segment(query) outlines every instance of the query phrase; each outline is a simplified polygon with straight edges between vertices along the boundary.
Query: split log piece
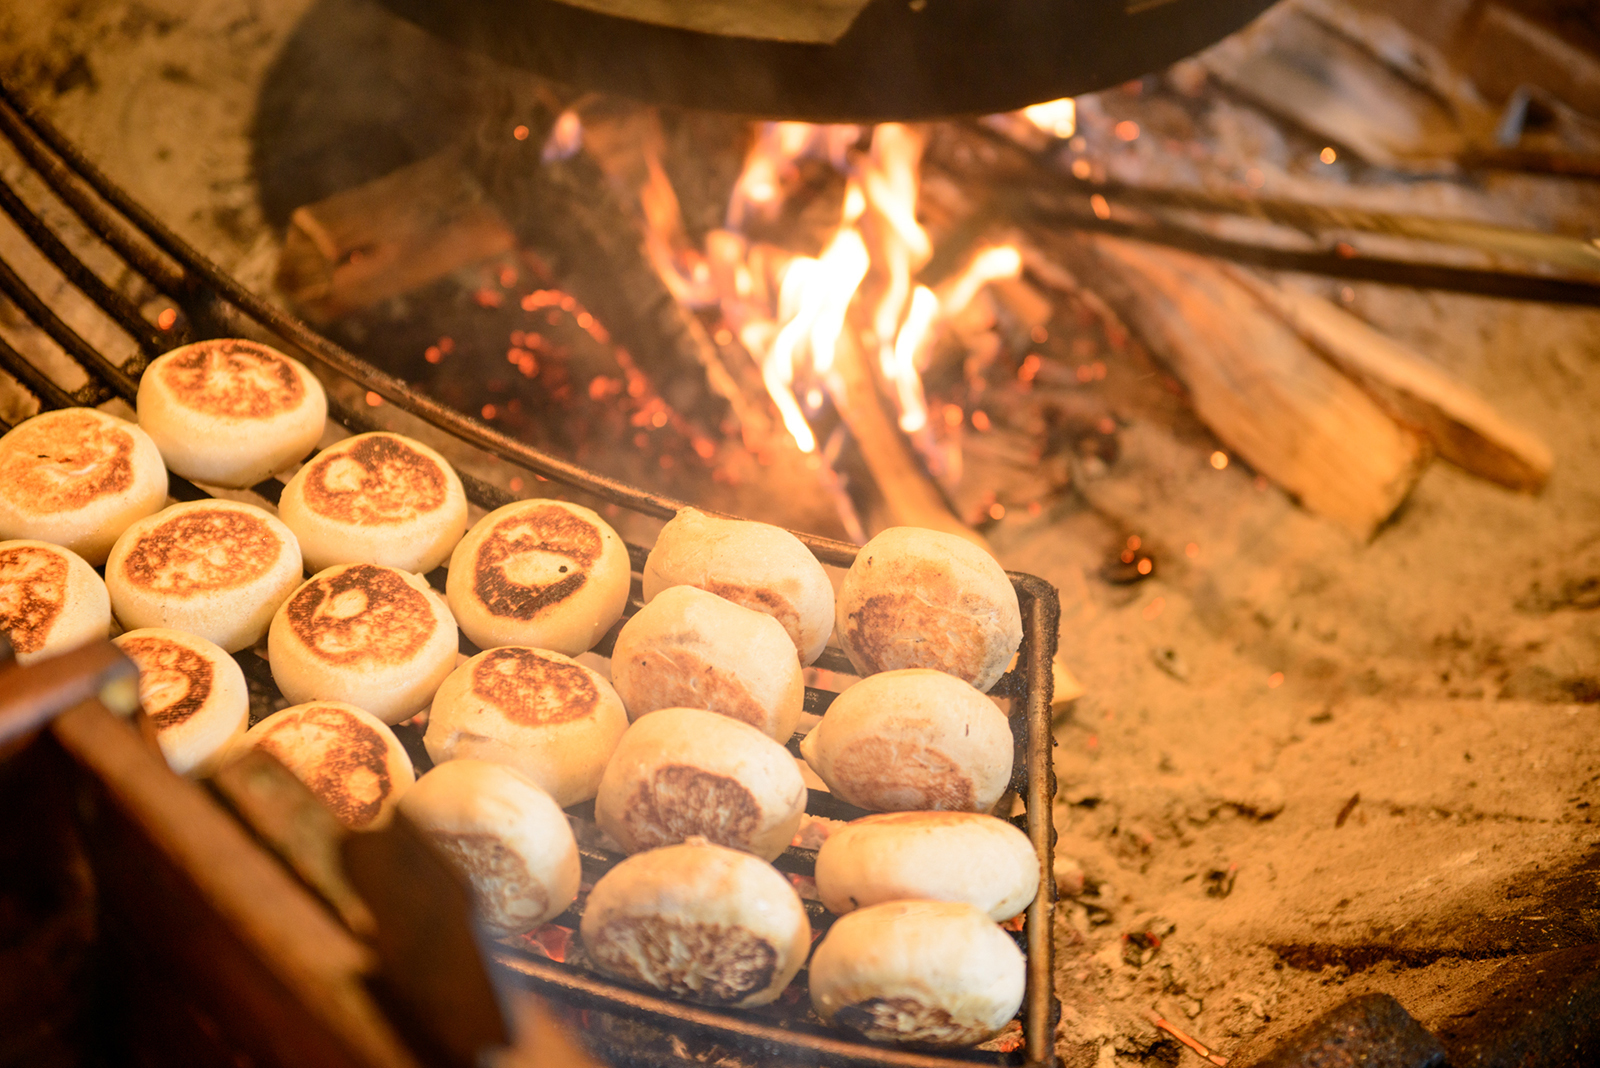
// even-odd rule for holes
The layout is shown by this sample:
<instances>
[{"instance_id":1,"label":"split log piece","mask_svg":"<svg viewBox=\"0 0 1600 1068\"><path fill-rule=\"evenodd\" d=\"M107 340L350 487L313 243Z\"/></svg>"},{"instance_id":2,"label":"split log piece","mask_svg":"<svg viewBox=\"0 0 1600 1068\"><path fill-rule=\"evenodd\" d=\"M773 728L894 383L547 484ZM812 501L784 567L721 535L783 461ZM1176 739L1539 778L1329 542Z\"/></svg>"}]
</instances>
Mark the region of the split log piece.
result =
<instances>
[{"instance_id":1,"label":"split log piece","mask_svg":"<svg viewBox=\"0 0 1600 1068\"><path fill-rule=\"evenodd\" d=\"M1363 538L1369 538L1408 496L1429 456L1422 436L1396 423L1369 395L1320 357L1280 319L1267 311L1254 294L1210 260L1172 249L1097 235L1082 242L1062 242L1063 251L1082 250L1068 266L1077 276L1097 278L1096 288L1189 389L1197 414L1228 447L1315 513L1332 519Z\"/></svg>"},{"instance_id":2,"label":"split log piece","mask_svg":"<svg viewBox=\"0 0 1600 1068\"><path fill-rule=\"evenodd\" d=\"M885 410L879 385L854 339L853 331L845 330L837 347L832 372L826 378L828 392L838 413L852 435L883 500L883 513L866 516L869 536L891 526L917 526L954 533L992 551L984 538L960 521Z\"/></svg>"},{"instance_id":3,"label":"split log piece","mask_svg":"<svg viewBox=\"0 0 1600 1068\"><path fill-rule=\"evenodd\" d=\"M1552 466L1552 452L1536 435L1504 418L1484 397L1419 354L1332 303L1314 295L1278 285L1234 266L1223 266L1224 271L1256 295L1319 352L1365 388L1399 420L1424 432L1442 457L1473 474L1515 490L1537 492L1547 482Z\"/></svg>"},{"instance_id":4,"label":"split log piece","mask_svg":"<svg viewBox=\"0 0 1600 1068\"><path fill-rule=\"evenodd\" d=\"M278 266L276 286L313 322L326 322L421 287L463 267L511 250L517 242L510 228L475 180L462 168L460 152L447 151L406 166L383 177L300 208L292 214Z\"/></svg>"}]
</instances>

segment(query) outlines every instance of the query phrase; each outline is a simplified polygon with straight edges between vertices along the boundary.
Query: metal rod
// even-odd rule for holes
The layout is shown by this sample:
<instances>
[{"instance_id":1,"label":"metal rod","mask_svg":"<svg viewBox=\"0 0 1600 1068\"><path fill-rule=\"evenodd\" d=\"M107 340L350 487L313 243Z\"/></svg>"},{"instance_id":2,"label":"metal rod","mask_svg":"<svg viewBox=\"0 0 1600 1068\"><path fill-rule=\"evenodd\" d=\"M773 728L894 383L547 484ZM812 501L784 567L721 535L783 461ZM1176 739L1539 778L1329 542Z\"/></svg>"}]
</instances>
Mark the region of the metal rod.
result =
<instances>
[{"instance_id":1,"label":"metal rod","mask_svg":"<svg viewBox=\"0 0 1600 1068\"><path fill-rule=\"evenodd\" d=\"M172 338L144 319L132 302L112 288L76 256L24 202L6 182L0 179L0 207L13 221L28 239L65 277L108 315L137 343L148 357L177 346Z\"/></svg>"},{"instance_id":2,"label":"metal rod","mask_svg":"<svg viewBox=\"0 0 1600 1068\"><path fill-rule=\"evenodd\" d=\"M30 289L26 283L4 260L0 260L0 291L12 300L29 320L42 329L70 356L86 368L90 367L120 395L131 403L135 398L138 389L135 380L98 351L62 320Z\"/></svg>"}]
</instances>

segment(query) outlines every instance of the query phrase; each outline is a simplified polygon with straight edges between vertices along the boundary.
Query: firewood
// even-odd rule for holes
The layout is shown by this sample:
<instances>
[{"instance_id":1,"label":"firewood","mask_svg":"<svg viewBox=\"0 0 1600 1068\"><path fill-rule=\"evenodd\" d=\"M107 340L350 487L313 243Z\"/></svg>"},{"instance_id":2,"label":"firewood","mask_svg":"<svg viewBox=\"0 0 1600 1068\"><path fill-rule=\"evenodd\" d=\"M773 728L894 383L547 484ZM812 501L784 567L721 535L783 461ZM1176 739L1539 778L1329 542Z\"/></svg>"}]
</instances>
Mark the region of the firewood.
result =
<instances>
[{"instance_id":1,"label":"firewood","mask_svg":"<svg viewBox=\"0 0 1600 1068\"><path fill-rule=\"evenodd\" d=\"M1262 300L1318 351L1364 387L1399 420L1424 432L1442 457L1476 475L1513 489L1536 492L1546 483L1553 463L1550 449L1532 432L1503 418L1484 397L1414 351L1337 306L1315 295L1275 285L1246 271L1229 266L1223 269Z\"/></svg>"},{"instance_id":2,"label":"firewood","mask_svg":"<svg viewBox=\"0 0 1600 1068\"><path fill-rule=\"evenodd\" d=\"M444 152L294 211L279 260L276 285L305 316L320 324L415 289L457 269L513 249L516 240L503 217L461 165L459 153Z\"/></svg>"},{"instance_id":3,"label":"firewood","mask_svg":"<svg viewBox=\"0 0 1600 1068\"><path fill-rule=\"evenodd\" d=\"M1188 388L1197 413L1224 444L1311 509L1367 539L1395 511L1413 487L1429 456L1419 434L1397 424L1372 398L1323 359L1249 291L1214 262L1184 252L1097 235L1060 244L1058 251L1078 278L1095 278L1095 287Z\"/></svg>"},{"instance_id":4,"label":"firewood","mask_svg":"<svg viewBox=\"0 0 1600 1068\"><path fill-rule=\"evenodd\" d=\"M854 438L882 501L882 510L872 510L864 519L869 537L890 526L917 526L954 533L989 550L986 540L959 520L886 411L878 384L850 330L843 332L836 350L832 375L828 376L828 392L836 410Z\"/></svg>"},{"instance_id":5,"label":"firewood","mask_svg":"<svg viewBox=\"0 0 1600 1068\"><path fill-rule=\"evenodd\" d=\"M1302 128L1355 152L1370 163L1388 167L1434 167L1459 156L1476 130L1462 130L1460 117L1440 100L1342 34L1291 7L1282 8L1202 54L1200 60L1214 77L1267 111L1281 115Z\"/></svg>"}]
</instances>

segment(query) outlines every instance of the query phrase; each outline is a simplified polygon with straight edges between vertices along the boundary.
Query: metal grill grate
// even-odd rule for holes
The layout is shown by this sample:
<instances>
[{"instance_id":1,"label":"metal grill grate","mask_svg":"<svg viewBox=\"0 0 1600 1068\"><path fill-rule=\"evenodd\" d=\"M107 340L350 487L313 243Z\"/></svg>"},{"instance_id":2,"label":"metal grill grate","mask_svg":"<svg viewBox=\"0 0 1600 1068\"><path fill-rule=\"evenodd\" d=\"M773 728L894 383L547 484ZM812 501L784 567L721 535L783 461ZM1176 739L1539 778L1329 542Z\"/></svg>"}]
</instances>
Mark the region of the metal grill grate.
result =
<instances>
[{"instance_id":1,"label":"metal grill grate","mask_svg":"<svg viewBox=\"0 0 1600 1068\"><path fill-rule=\"evenodd\" d=\"M38 400L41 409L96 405L118 397L132 405L143 368L153 356L190 341L218 336L262 336L335 377L370 391L465 445L513 466L647 516L667 519L685 504L604 477L527 445L421 394L406 383L362 360L252 293L185 243L117 187L50 124L32 113L0 84L0 131L23 163L87 228L105 250L181 308L183 316L165 326L150 322L135 303L91 268L57 234L12 182L0 180L0 207L65 281L105 313L138 352L119 365L70 326L10 265L0 258L0 291L88 377L85 386L66 391L0 334L0 366ZM1025 1044L1001 1063L1050 1064L1058 1009L1052 988L1053 847L1050 700L1059 606L1054 587L1031 575L1010 573L1023 614L1024 638L1016 665L990 692L1012 700L1011 724L1017 745L1011 786L1026 810L1018 820L1041 858L1042 881L1019 938L1027 957L1028 988L1021 1015ZM995 1054L920 1054L856 1042L807 1022L798 1007L787 1015L718 1010L685 1004L616 984L579 968L553 962L507 944L497 951L501 964L533 989L568 1004L666 1028L754 1055L794 1061L910 1068L937 1068L978 1059L993 1063ZM855 546L798 533L802 541L824 562L847 567L855 558ZM353 433L385 428L371 413L330 399L330 416ZM492 510L515 499L500 488L462 472L469 501ZM863 813L825 793L812 790L807 809L814 815L847 820ZM780 871L811 874L816 852L792 847L775 862ZM592 880L623 858L590 848L582 853L585 877ZM635 580L626 615L641 607L638 577L647 549L628 545ZM173 475L169 492L181 501L207 497L206 490ZM854 670L841 653L829 649L815 666L849 675ZM808 687L805 710L821 714L837 694ZM249 676L271 685L266 664L249 652L239 654ZM251 492L275 505L283 484L269 479ZM408 747L423 767L427 758L413 729ZM594 650L609 656L620 622ZM555 921L575 928L582 903ZM830 917L812 905L813 927L825 927ZM572 814L593 818L581 805ZM441 571L429 578L442 587Z\"/></svg>"}]
</instances>

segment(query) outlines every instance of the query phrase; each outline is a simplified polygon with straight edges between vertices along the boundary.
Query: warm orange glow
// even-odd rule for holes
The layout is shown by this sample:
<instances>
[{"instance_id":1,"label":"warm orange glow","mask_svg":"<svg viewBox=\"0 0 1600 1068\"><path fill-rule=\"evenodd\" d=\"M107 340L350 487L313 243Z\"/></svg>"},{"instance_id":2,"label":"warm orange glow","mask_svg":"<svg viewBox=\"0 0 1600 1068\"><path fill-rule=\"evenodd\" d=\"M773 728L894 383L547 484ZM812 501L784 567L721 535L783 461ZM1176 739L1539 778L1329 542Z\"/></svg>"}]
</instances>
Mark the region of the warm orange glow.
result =
<instances>
[{"instance_id":1,"label":"warm orange glow","mask_svg":"<svg viewBox=\"0 0 1600 1068\"><path fill-rule=\"evenodd\" d=\"M1042 131L1058 139L1064 140L1072 137L1076 131L1076 106L1074 98L1067 97L1056 100L1029 106L1022 109L1023 116L1036 127Z\"/></svg>"},{"instance_id":2,"label":"warm orange glow","mask_svg":"<svg viewBox=\"0 0 1600 1068\"><path fill-rule=\"evenodd\" d=\"M968 306L983 287L992 282L1020 276L1022 269L1022 258L1019 250L1012 244L985 248L976 252L965 268L953 279L941 285L939 299L941 309L946 316L956 315Z\"/></svg>"},{"instance_id":3,"label":"warm orange glow","mask_svg":"<svg viewBox=\"0 0 1600 1068\"><path fill-rule=\"evenodd\" d=\"M379 406L383 403L383 398L375 392L368 391L365 396L366 405L374 407Z\"/></svg>"},{"instance_id":4,"label":"warm orange glow","mask_svg":"<svg viewBox=\"0 0 1600 1068\"><path fill-rule=\"evenodd\" d=\"M1111 210L1108 202L1104 196L1098 193L1092 195L1090 199L1091 208L1096 217L1102 220L1109 220L1111 216Z\"/></svg>"},{"instance_id":5,"label":"warm orange glow","mask_svg":"<svg viewBox=\"0 0 1600 1068\"><path fill-rule=\"evenodd\" d=\"M551 162L568 159L577 153L582 147L583 133L581 121L577 113L568 108L559 115L541 150L541 157L544 162Z\"/></svg>"},{"instance_id":6,"label":"warm orange glow","mask_svg":"<svg viewBox=\"0 0 1600 1068\"><path fill-rule=\"evenodd\" d=\"M1220 471L1226 468L1229 463L1229 458L1226 453L1219 451L1214 451L1210 456L1209 462L1213 468Z\"/></svg>"},{"instance_id":7,"label":"warm orange glow","mask_svg":"<svg viewBox=\"0 0 1600 1068\"><path fill-rule=\"evenodd\" d=\"M171 307L162 310L157 317L157 324L158 328L164 331L171 329L175 325L177 318L177 310Z\"/></svg>"},{"instance_id":8,"label":"warm orange glow","mask_svg":"<svg viewBox=\"0 0 1600 1068\"><path fill-rule=\"evenodd\" d=\"M1115 137L1125 142L1132 142L1140 136L1140 128L1137 123L1131 120L1122 120L1116 124L1113 130Z\"/></svg>"},{"instance_id":9,"label":"warm orange glow","mask_svg":"<svg viewBox=\"0 0 1600 1068\"><path fill-rule=\"evenodd\" d=\"M1285 679L1284 672L1274 672L1267 678L1267 686L1274 689L1282 685Z\"/></svg>"},{"instance_id":10,"label":"warm orange glow","mask_svg":"<svg viewBox=\"0 0 1600 1068\"><path fill-rule=\"evenodd\" d=\"M1322 163L1330 165L1334 163L1337 159L1337 153L1335 149L1330 146L1323 148L1319 154L1319 158Z\"/></svg>"}]
</instances>

